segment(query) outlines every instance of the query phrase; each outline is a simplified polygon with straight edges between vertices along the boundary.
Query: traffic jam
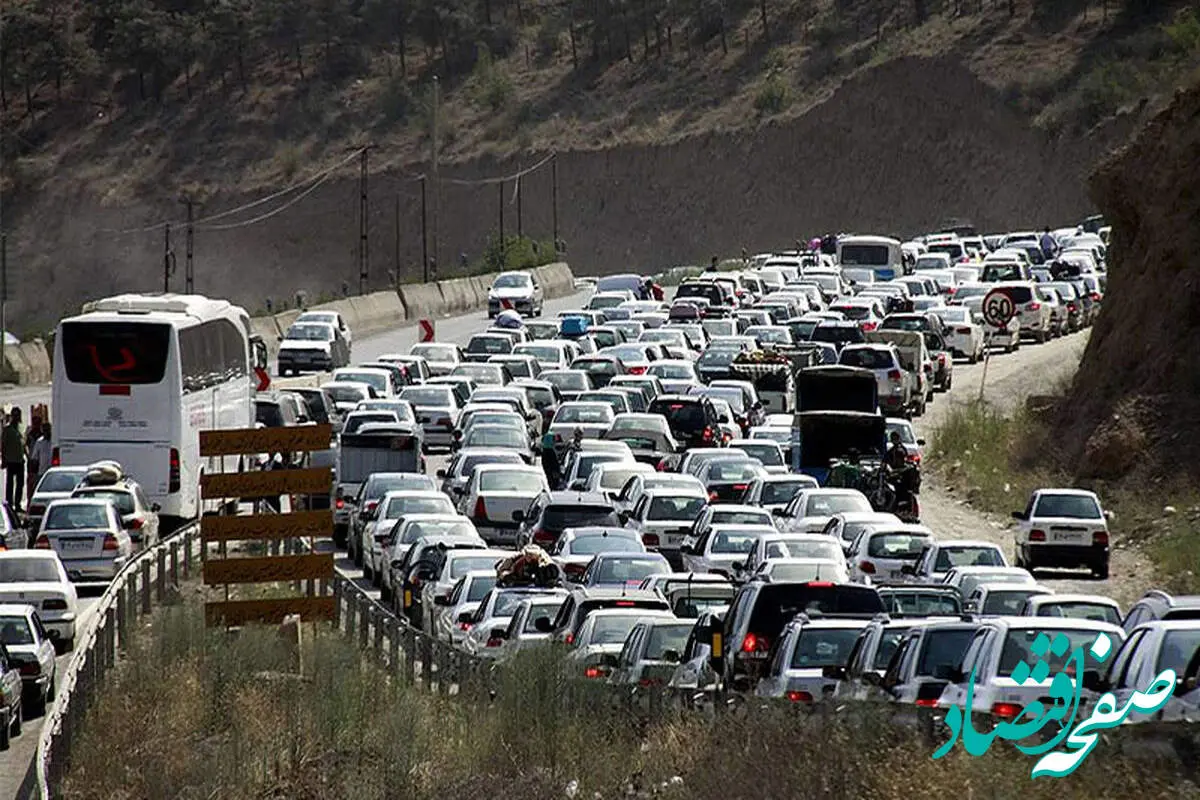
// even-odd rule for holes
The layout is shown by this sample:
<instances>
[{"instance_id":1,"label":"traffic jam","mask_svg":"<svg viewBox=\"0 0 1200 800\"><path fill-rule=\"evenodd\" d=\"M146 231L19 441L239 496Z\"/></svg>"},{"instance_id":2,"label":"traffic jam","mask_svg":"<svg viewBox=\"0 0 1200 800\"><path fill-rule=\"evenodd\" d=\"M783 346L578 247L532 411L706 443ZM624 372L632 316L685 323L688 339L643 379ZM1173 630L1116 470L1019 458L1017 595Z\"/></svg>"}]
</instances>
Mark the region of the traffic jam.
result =
<instances>
[{"instance_id":1,"label":"traffic jam","mask_svg":"<svg viewBox=\"0 0 1200 800\"><path fill-rule=\"evenodd\" d=\"M970 678L973 712L1009 722L1052 681L1012 680L1044 635L1088 642L1101 633L1192 680L1200 665L1199 600L1152 591L1128 611L1103 594L1060 593L1038 580L1039 571L1053 569L1102 580L1109 577L1108 515L1095 493L1071 488L1040 488L1016 511L1012 548L921 523L920 492L923 445L911 422L952 385L954 368L1087 329L1104 301L1107 228L1085 226L987 237L960 230L902 242L878 236L826 237L801 250L744 257L683 279L670 300L654 279L632 273L598 278L578 307L547 318L537 283L526 273L502 273L491 291L487 323L461 343L434 341L432 324L408 353L340 370L305 397L314 418L331 419L340 433L335 455L334 538L386 606L407 624L473 656L503 664L530 648L559 647L575 679L636 687L659 687L692 697L728 692L806 707L827 699L876 699L910 712L960 707ZM1099 662L1086 664L1081 677L1089 692L1119 689ZM1047 654L1052 676L1071 656Z\"/></svg>"}]
</instances>

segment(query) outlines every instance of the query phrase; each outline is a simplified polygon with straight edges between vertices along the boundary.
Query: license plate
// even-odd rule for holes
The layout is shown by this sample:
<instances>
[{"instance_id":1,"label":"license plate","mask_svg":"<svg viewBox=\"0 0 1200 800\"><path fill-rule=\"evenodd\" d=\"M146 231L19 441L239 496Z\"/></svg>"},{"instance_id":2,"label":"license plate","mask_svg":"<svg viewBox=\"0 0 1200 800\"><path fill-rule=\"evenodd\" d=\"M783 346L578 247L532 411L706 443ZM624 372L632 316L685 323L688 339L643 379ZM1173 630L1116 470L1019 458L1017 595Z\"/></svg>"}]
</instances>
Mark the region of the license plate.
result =
<instances>
[{"instance_id":1,"label":"license plate","mask_svg":"<svg viewBox=\"0 0 1200 800\"><path fill-rule=\"evenodd\" d=\"M67 552L79 552L91 550L93 542L89 539L60 539L60 546L62 551Z\"/></svg>"},{"instance_id":2,"label":"license plate","mask_svg":"<svg viewBox=\"0 0 1200 800\"><path fill-rule=\"evenodd\" d=\"M1052 538L1054 542L1075 543L1080 543L1084 541L1084 534L1080 532L1052 532Z\"/></svg>"},{"instance_id":3,"label":"license plate","mask_svg":"<svg viewBox=\"0 0 1200 800\"><path fill-rule=\"evenodd\" d=\"M404 590L403 607L406 609L412 606L412 594L411 590Z\"/></svg>"}]
</instances>

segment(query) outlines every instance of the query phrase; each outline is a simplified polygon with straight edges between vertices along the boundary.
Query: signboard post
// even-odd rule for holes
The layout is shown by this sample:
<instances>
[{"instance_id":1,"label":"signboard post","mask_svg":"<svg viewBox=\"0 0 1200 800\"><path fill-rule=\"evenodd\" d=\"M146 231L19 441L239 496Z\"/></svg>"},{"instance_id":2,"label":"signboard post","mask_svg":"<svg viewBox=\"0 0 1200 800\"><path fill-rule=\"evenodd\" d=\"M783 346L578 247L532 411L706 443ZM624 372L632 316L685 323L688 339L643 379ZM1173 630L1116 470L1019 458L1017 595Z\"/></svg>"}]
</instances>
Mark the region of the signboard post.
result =
<instances>
[{"instance_id":1,"label":"signboard post","mask_svg":"<svg viewBox=\"0 0 1200 800\"><path fill-rule=\"evenodd\" d=\"M985 322L999 330L1006 330L1016 313L1016 308L1012 297L1002 288L991 289L985 296L981 307ZM985 345L985 354L981 379L979 399L983 401L991 348Z\"/></svg>"},{"instance_id":2,"label":"signboard post","mask_svg":"<svg viewBox=\"0 0 1200 800\"><path fill-rule=\"evenodd\" d=\"M419 342L424 343L433 342L435 339L435 330L433 321L428 319L422 319L418 321L419 333Z\"/></svg>"},{"instance_id":3,"label":"signboard post","mask_svg":"<svg viewBox=\"0 0 1200 800\"><path fill-rule=\"evenodd\" d=\"M224 589L224 601L205 603L206 624L232 626L252 622L276 623L295 613L307 620L333 618L335 598L325 593L327 582L334 575L333 553L317 553L314 539L332 535L333 521L331 510L304 510L287 513L258 513L204 517L201 522L203 584ZM332 485L332 473L327 467L203 474L200 489L204 499L259 499L289 495L327 495ZM267 453L302 453L329 448L332 435L330 424L278 428L205 431L200 433L200 453L202 457ZM242 584L291 583L298 586L305 580L308 588L304 595L231 600L230 587ZM284 555L263 555L255 552L262 543L269 543L276 553L281 542L287 545ZM247 542L251 554L229 556L229 542ZM302 539L308 539L307 552L292 546ZM211 544L217 544L217 558L210 555Z\"/></svg>"}]
</instances>

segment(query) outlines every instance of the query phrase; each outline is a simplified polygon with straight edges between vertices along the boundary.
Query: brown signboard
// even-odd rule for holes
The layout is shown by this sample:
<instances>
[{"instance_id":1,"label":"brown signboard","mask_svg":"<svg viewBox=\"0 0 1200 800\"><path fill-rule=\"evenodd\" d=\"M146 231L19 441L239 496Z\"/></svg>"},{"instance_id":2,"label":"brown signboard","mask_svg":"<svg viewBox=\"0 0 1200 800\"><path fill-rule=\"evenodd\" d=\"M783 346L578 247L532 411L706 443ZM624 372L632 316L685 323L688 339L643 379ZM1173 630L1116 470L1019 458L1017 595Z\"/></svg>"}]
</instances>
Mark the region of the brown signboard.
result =
<instances>
[{"instance_id":1,"label":"brown signboard","mask_svg":"<svg viewBox=\"0 0 1200 800\"><path fill-rule=\"evenodd\" d=\"M201 478L202 498L268 497L286 494L328 494L332 485L332 470L326 466L318 468L290 469L233 473L204 474Z\"/></svg>"},{"instance_id":2,"label":"brown signboard","mask_svg":"<svg viewBox=\"0 0 1200 800\"><path fill-rule=\"evenodd\" d=\"M277 540L289 538L318 537L332 536L333 519L331 510L317 510L280 514L210 516L201 518L201 528L202 542L213 542L245 540Z\"/></svg>"},{"instance_id":3,"label":"brown signboard","mask_svg":"<svg viewBox=\"0 0 1200 800\"><path fill-rule=\"evenodd\" d=\"M282 427L200 431L200 456L205 457L227 455L285 452L305 452L327 450L330 446L333 434L331 424L319 424Z\"/></svg>"},{"instance_id":4,"label":"brown signboard","mask_svg":"<svg viewBox=\"0 0 1200 800\"><path fill-rule=\"evenodd\" d=\"M264 557L209 559L205 561L202 568L204 584L208 586L247 583L259 583L316 579L331 579L334 575L334 561L331 553Z\"/></svg>"},{"instance_id":5,"label":"brown signboard","mask_svg":"<svg viewBox=\"0 0 1200 800\"><path fill-rule=\"evenodd\" d=\"M208 602L205 607L206 623L210 626L221 625L238 625L250 622L259 622L267 624L277 624L289 615L295 614L306 620L333 619L335 611L335 598L331 596L320 596L238 601Z\"/></svg>"}]
</instances>

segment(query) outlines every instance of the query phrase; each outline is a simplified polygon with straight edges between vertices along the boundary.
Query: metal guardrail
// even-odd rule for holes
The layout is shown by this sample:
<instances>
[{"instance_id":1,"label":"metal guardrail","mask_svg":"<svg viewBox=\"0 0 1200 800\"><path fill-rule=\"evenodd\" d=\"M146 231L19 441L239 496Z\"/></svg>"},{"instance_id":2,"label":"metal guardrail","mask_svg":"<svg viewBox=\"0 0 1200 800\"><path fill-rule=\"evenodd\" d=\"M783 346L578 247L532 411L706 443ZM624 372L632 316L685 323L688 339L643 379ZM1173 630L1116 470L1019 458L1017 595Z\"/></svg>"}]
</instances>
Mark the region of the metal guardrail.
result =
<instances>
[{"instance_id":1,"label":"metal guardrail","mask_svg":"<svg viewBox=\"0 0 1200 800\"><path fill-rule=\"evenodd\" d=\"M117 663L139 618L150 613L155 605L166 602L168 589L187 579L199 565L199 524L191 523L129 560L103 593L85 630L77 634L76 648L64 674L59 679L57 698L46 713L35 756L18 797L34 797L44 800L53 798L69 767L69 750L107 674Z\"/></svg>"}]
</instances>

